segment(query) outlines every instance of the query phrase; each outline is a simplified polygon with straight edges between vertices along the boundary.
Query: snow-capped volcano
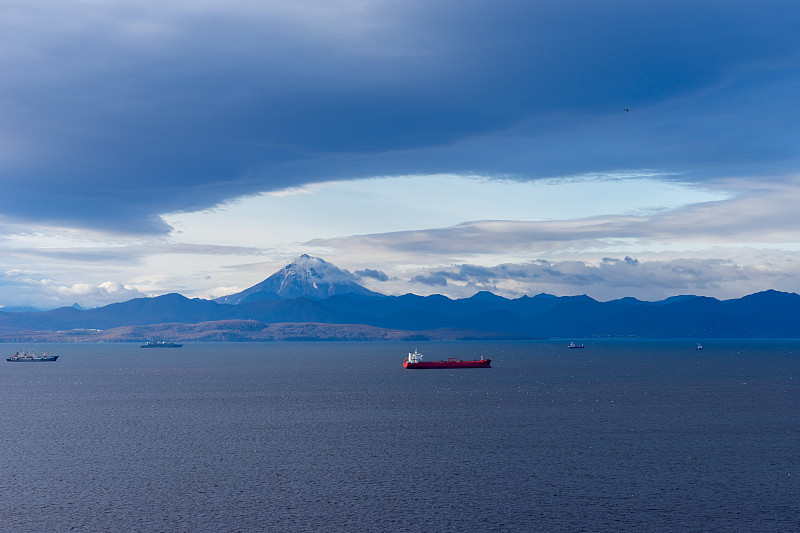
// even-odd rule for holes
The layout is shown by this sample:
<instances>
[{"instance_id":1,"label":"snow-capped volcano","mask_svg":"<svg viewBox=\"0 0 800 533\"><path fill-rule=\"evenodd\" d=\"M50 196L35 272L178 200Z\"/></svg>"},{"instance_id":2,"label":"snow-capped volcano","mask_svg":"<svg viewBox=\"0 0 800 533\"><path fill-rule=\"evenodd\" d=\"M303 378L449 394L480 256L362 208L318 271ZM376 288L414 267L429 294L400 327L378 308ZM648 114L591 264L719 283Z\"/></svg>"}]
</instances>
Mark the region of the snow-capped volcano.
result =
<instances>
[{"instance_id":1,"label":"snow-capped volcano","mask_svg":"<svg viewBox=\"0 0 800 533\"><path fill-rule=\"evenodd\" d=\"M220 303L231 304L284 298L288 299L302 297L321 299L340 294L354 294L362 296L374 297L382 295L369 290L356 283L357 278L353 274L319 258L304 254L265 280L239 293L218 298L214 301Z\"/></svg>"}]
</instances>

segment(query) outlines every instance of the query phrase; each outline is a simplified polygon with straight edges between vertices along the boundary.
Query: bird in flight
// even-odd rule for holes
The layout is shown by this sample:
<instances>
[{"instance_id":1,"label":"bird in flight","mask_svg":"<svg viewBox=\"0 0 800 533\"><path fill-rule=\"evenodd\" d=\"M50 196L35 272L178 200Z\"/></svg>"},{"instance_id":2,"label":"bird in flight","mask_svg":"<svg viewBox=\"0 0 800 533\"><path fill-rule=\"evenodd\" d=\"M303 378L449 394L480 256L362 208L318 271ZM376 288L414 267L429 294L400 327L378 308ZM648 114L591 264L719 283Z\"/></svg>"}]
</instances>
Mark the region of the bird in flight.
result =
<instances>
[{"instance_id":1,"label":"bird in flight","mask_svg":"<svg viewBox=\"0 0 800 533\"><path fill-rule=\"evenodd\" d=\"M627 112L629 112L629 108L625 108L623 109Z\"/></svg>"}]
</instances>

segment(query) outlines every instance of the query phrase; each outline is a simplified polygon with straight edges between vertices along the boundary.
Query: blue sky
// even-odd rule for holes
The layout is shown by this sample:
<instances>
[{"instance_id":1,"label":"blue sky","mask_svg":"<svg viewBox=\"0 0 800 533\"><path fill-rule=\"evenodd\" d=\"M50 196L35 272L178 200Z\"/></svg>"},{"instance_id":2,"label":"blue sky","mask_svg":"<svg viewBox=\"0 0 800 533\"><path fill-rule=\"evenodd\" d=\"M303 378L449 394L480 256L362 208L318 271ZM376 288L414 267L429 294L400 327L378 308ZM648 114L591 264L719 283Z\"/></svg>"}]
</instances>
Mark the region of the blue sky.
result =
<instances>
[{"instance_id":1,"label":"blue sky","mask_svg":"<svg viewBox=\"0 0 800 533\"><path fill-rule=\"evenodd\" d=\"M769 288L797 292L800 271L800 171L800 9L795 2L684 1L291 1L8 1L0 8L0 306L100 305L133 297L174 292L200 297L220 296L256 284L303 252L316 255L354 272L376 272L360 281L377 292L468 296L484 288L511 297L542 292L589 295L604 300L627 296L653 300L688 293L730 298Z\"/></svg>"}]
</instances>

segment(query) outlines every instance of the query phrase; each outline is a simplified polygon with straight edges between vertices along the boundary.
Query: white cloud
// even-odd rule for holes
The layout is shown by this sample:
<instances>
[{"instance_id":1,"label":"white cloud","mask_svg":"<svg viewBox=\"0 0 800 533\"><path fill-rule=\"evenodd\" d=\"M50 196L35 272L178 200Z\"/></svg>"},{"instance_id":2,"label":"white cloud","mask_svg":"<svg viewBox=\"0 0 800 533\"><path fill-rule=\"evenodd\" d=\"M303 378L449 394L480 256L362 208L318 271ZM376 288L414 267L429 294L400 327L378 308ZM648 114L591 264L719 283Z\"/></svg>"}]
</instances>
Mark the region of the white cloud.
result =
<instances>
[{"instance_id":1,"label":"white cloud","mask_svg":"<svg viewBox=\"0 0 800 533\"><path fill-rule=\"evenodd\" d=\"M640 209L632 202L620 214L527 221L511 216L503 220L480 220L442 227L360 235L341 238L312 240L309 244L347 250L388 249L403 253L437 253L446 263L452 257L510 253L547 254L593 250L599 253L603 250L630 250L636 252L727 244L772 243L779 248L785 243L797 243L800 230L800 220L796 215L796 206L800 204L800 178L781 182L761 182L758 187L740 185L738 181L723 182L730 189L738 188L737 195L726 199L715 199L711 193L703 200L661 209ZM590 212L591 197L580 200L580 205ZM599 188L592 196L603 194Z\"/></svg>"},{"instance_id":2,"label":"white cloud","mask_svg":"<svg viewBox=\"0 0 800 533\"><path fill-rule=\"evenodd\" d=\"M188 296L215 297L240 290L263 280L302 252L316 255L354 272L362 272L362 283L379 292L437 291L460 297L485 288L511 295L540 291L538 282L547 279L546 289L565 295L591 291L607 299L628 293L667 297L669 290L702 290L731 295L742 287L791 289L780 272L794 273L792 262L782 258L770 263L767 258L800 250L795 207L800 201L800 179L753 184L734 180L722 181L703 191L674 182L646 182L642 176L602 179L595 176L529 183L469 176L435 175L324 183L303 190L303 194L251 197L207 211L164 215L175 230L168 238L128 238L32 227L15 229L0 245L3 255L0 268L27 270L31 277L24 290L4 291L0 304L30 304L34 300L69 305L85 291L86 306L128 295L124 290L100 290L106 280L116 280L141 295L180 292ZM481 279L479 269L538 261L559 265L552 276L541 268L537 278L492 275ZM720 282L698 274L684 283L678 274L680 261L700 260L705 273L724 272ZM648 267L604 264L603 257L621 259L634 256ZM665 277L663 283L621 273L627 270ZM454 277L452 265L473 265L471 272L457 270L462 279ZM58 280L37 289L48 293L35 295L36 279ZM749 274L735 280L733 264ZM768 287L755 284L754 273L760 273ZM390 231L354 235L365 228ZM465 213L479 220L458 223ZM597 206L596 198L613 198Z\"/></svg>"},{"instance_id":3,"label":"white cloud","mask_svg":"<svg viewBox=\"0 0 800 533\"><path fill-rule=\"evenodd\" d=\"M89 308L146 296L137 289L118 282L105 281L95 285L87 283L64 284L48 278L42 278L40 273L30 271L10 270L0 275L0 301L3 306L31 306L45 309L72 305L76 302L83 307Z\"/></svg>"},{"instance_id":4,"label":"white cloud","mask_svg":"<svg viewBox=\"0 0 800 533\"><path fill-rule=\"evenodd\" d=\"M73 300L84 307L94 307L145 296L136 289L117 282L105 281L96 286L84 283L78 283L70 285L60 285L50 280L41 280L41 285L45 296L51 295L62 302Z\"/></svg>"},{"instance_id":5,"label":"white cloud","mask_svg":"<svg viewBox=\"0 0 800 533\"><path fill-rule=\"evenodd\" d=\"M796 291L796 280L800 274L800 254L784 254L781 261L764 265L743 265L730 260L693 258L647 259L607 257L594 261L567 260L563 261L537 261L488 267L465 264L426 270L410 279L423 293L444 292L463 297L469 296L478 290L488 290L509 297L547 293L558 295L586 294L600 300L608 300L628 296L654 301L681 294L697 294L725 298L734 298L762 290L767 287L790 292Z\"/></svg>"}]
</instances>

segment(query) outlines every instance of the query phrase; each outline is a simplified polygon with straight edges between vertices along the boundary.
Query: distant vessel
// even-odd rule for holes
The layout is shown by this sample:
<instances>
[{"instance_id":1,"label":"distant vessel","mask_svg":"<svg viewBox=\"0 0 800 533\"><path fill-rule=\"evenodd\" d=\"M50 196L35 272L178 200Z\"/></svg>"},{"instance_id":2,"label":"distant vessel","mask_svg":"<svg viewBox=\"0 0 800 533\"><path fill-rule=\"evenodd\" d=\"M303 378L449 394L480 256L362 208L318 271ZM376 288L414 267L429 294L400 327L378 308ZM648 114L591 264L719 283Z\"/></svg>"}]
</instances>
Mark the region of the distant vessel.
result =
<instances>
[{"instance_id":1,"label":"distant vessel","mask_svg":"<svg viewBox=\"0 0 800 533\"><path fill-rule=\"evenodd\" d=\"M38 354L35 352L18 352L16 354L8 358L7 361L12 362L45 362L56 361L59 356L57 355L49 355L45 352Z\"/></svg>"},{"instance_id":2,"label":"distant vessel","mask_svg":"<svg viewBox=\"0 0 800 533\"><path fill-rule=\"evenodd\" d=\"M696 350L702 350L703 348L703 346L702 345L698 343L696 347Z\"/></svg>"},{"instance_id":3,"label":"distant vessel","mask_svg":"<svg viewBox=\"0 0 800 533\"><path fill-rule=\"evenodd\" d=\"M580 349L584 348L584 346L583 344L577 345L573 342L570 342L568 346L569 349Z\"/></svg>"},{"instance_id":4,"label":"distant vessel","mask_svg":"<svg viewBox=\"0 0 800 533\"><path fill-rule=\"evenodd\" d=\"M182 344L173 343L173 342L164 341L148 340L146 344L139 346L142 348L179 348L183 346Z\"/></svg>"},{"instance_id":5,"label":"distant vessel","mask_svg":"<svg viewBox=\"0 0 800 533\"><path fill-rule=\"evenodd\" d=\"M427 362L422 361L423 355L419 353L415 350L413 353L409 353L407 357L403 362L403 366L407 369L433 369L456 368L490 368L491 363L491 359L484 359L482 356L480 360L463 361L456 358L450 358L446 360Z\"/></svg>"}]
</instances>

